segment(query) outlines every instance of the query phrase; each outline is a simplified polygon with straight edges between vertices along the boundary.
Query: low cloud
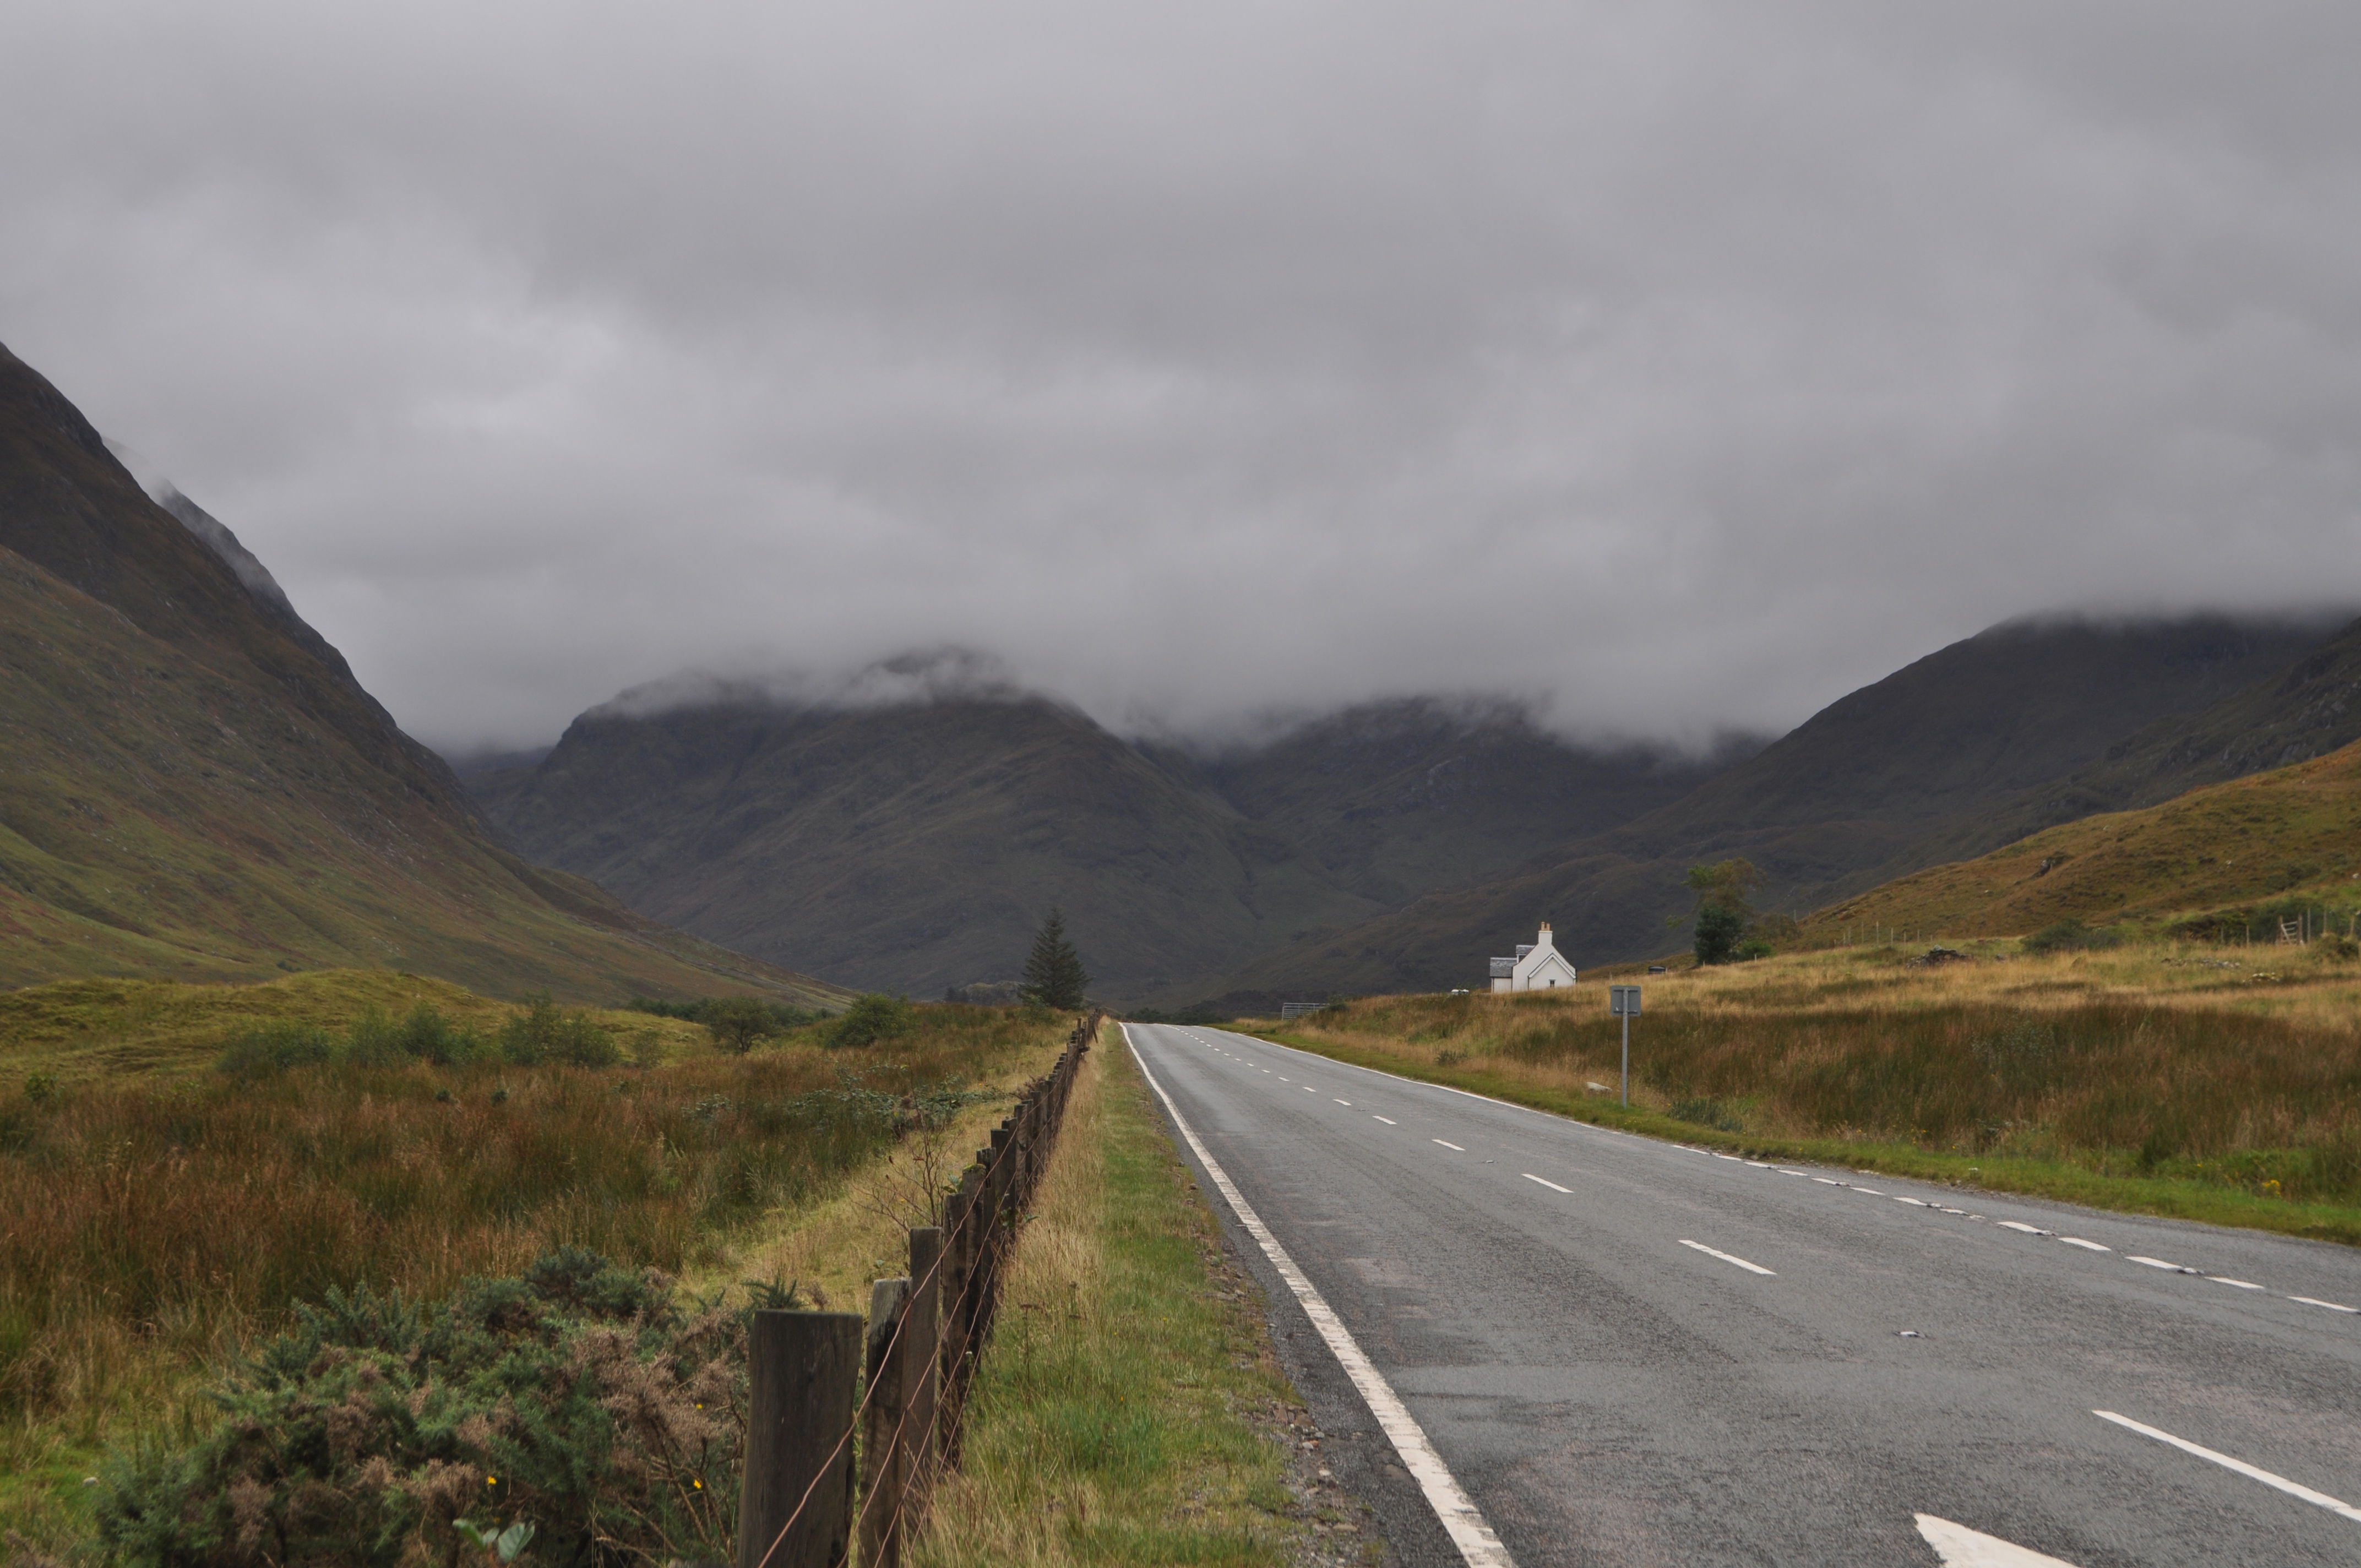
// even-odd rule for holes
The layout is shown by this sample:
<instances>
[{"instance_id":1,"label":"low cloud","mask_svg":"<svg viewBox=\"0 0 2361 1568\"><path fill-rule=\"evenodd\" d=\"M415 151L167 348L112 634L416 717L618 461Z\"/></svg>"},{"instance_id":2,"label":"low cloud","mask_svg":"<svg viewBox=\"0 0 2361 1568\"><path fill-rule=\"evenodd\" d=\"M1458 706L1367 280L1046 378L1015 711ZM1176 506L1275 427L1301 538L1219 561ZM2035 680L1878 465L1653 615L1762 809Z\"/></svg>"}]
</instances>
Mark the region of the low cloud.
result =
<instances>
[{"instance_id":1,"label":"low cloud","mask_svg":"<svg viewBox=\"0 0 2361 1568\"><path fill-rule=\"evenodd\" d=\"M2026 610L2279 607L2361 597L2361 114L2345 79L2361 26L2351 7L2057 5L1204 4L1159 12L1045 3L851 8L404 5L361 13L238 0L203 7L36 5L0 58L0 336L244 540L408 728L450 748L546 740L576 712L679 670L854 670L917 646L990 649L1008 683L1058 691L1119 729L1202 734L1391 692L1500 693L1569 732L1685 739L1781 726L1948 641Z\"/></svg>"}]
</instances>

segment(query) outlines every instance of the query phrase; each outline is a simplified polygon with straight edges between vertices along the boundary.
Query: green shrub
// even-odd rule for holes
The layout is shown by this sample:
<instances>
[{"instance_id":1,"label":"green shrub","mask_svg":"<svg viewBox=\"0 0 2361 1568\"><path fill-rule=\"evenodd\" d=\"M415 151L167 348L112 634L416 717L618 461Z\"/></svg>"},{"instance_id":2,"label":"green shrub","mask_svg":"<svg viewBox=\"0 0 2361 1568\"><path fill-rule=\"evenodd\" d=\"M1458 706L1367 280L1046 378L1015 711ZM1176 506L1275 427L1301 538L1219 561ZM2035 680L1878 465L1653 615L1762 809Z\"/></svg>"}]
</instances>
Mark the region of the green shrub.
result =
<instances>
[{"instance_id":1,"label":"green shrub","mask_svg":"<svg viewBox=\"0 0 2361 1568\"><path fill-rule=\"evenodd\" d=\"M753 996L714 999L703 1005L701 1020L718 1048L741 1056L750 1050L757 1039L780 1032L780 1026L772 1008Z\"/></svg>"},{"instance_id":2,"label":"green shrub","mask_svg":"<svg viewBox=\"0 0 2361 1568\"><path fill-rule=\"evenodd\" d=\"M194 1442L178 1450L153 1442L103 1466L94 1503L100 1544L117 1563L207 1568L260 1562L394 1565L460 1560L465 1538L530 1525L532 1562L554 1567L732 1556L745 1387L744 1318L714 1301L681 1303L663 1275L620 1269L588 1250L569 1246L546 1255L520 1277L474 1279L431 1309L361 1286L297 1308L295 1325L214 1390L224 1419Z\"/></svg>"},{"instance_id":3,"label":"green shrub","mask_svg":"<svg viewBox=\"0 0 2361 1568\"><path fill-rule=\"evenodd\" d=\"M829 1033L829 1045L835 1047L862 1047L907 1033L915 1025L914 1012L908 1002L891 996L873 993L861 995L840 1017Z\"/></svg>"},{"instance_id":4,"label":"green shrub","mask_svg":"<svg viewBox=\"0 0 2361 1568\"><path fill-rule=\"evenodd\" d=\"M1741 1121L1719 1102L1710 1098L1692 1098L1680 1101L1670 1106L1669 1114L1675 1119L1723 1131L1735 1132L1743 1130Z\"/></svg>"},{"instance_id":5,"label":"green shrub","mask_svg":"<svg viewBox=\"0 0 2361 1568\"><path fill-rule=\"evenodd\" d=\"M501 1058L512 1066L525 1067L554 1063L588 1067L614 1066L621 1057L611 1034L578 1012L563 1012L546 992L528 996L524 1009L511 1014L500 1032L499 1044Z\"/></svg>"},{"instance_id":6,"label":"green shrub","mask_svg":"<svg viewBox=\"0 0 2361 1568\"><path fill-rule=\"evenodd\" d=\"M1747 924L1746 916L1741 911L1720 905L1707 904L1696 912L1693 948L1697 963L1702 966L1730 962L1735 958Z\"/></svg>"},{"instance_id":7,"label":"green shrub","mask_svg":"<svg viewBox=\"0 0 2361 1568\"><path fill-rule=\"evenodd\" d=\"M274 1076L294 1068L324 1064L335 1058L339 1045L330 1032L317 1025L288 1021L269 1021L249 1026L231 1036L216 1064L218 1070L236 1078L250 1080Z\"/></svg>"}]
</instances>

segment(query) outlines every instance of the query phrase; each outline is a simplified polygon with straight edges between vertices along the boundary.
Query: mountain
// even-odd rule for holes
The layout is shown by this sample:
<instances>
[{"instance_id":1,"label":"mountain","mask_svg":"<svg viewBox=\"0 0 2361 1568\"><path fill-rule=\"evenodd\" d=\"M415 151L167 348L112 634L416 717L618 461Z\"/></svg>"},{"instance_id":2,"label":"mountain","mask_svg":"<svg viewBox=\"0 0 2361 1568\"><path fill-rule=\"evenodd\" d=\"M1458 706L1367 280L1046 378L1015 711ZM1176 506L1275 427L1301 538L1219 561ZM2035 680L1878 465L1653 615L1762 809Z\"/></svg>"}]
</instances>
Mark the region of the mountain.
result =
<instances>
[{"instance_id":1,"label":"mountain","mask_svg":"<svg viewBox=\"0 0 2361 1568\"><path fill-rule=\"evenodd\" d=\"M1561 841L1510 876L1425 896L1350 930L1309 939L1242 968L1229 982L1236 992L1258 994L1432 989L1482 979L1482 959L1549 918L1560 947L1584 963L1642 959L1679 944L1665 923L1688 912L1681 874L1688 865L1743 855L1767 874L1761 906L1802 912L1948 857L1941 848L1981 821L1984 834L2006 834L1996 816L2030 795L2103 761L2113 747L2170 718L2213 709L2323 648L2331 621L2199 617L2109 621L2052 618L2005 623L1941 650L1833 704L1788 735L1675 802L1605 832Z\"/></svg>"},{"instance_id":2,"label":"mountain","mask_svg":"<svg viewBox=\"0 0 2361 1568\"><path fill-rule=\"evenodd\" d=\"M1525 709L1511 703L1405 698L1365 704L1320 718L1262 743L1219 751L1202 765L1206 783L1241 813L1299 843L1340 885L1383 905L1396 905L1431 891L1475 882L1530 859L1538 841L1602 830L1673 802L1763 748L1763 740L1731 735L1703 758L1640 744L1577 747L1539 728Z\"/></svg>"},{"instance_id":3,"label":"mountain","mask_svg":"<svg viewBox=\"0 0 2361 1568\"><path fill-rule=\"evenodd\" d=\"M617 1000L635 990L675 994L751 989L820 1002L841 992L659 927L579 879L535 869L492 842L450 768L401 731L229 532L181 497L173 510L152 500L78 411L31 367L0 347L0 986L97 973L234 981L326 965L395 966L501 994L544 986L575 998Z\"/></svg>"},{"instance_id":4,"label":"mountain","mask_svg":"<svg viewBox=\"0 0 2361 1568\"><path fill-rule=\"evenodd\" d=\"M2166 801L2195 788L2323 756L2361 739L2361 621L2356 620L2286 667L2199 710L2162 718L2112 747L2101 760L2066 777L2045 784L1913 847L1912 858L1921 864L1958 860L2093 814L2136 808Z\"/></svg>"},{"instance_id":5,"label":"mountain","mask_svg":"<svg viewBox=\"0 0 2361 1568\"><path fill-rule=\"evenodd\" d=\"M2026 935L2065 919L2245 928L2251 918L2276 906L2308 905L2334 911L2341 931L2361 899L2361 741L2291 765L2198 788L2146 809L2096 815L2045 830L1976 859L1933 867L1870 890L1823 910L1804 925L1807 942L1859 939L1864 928L1947 937Z\"/></svg>"},{"instance_id":6,"label":"mountain","mask_svg":"<svg viewBox=\"0 0 2361 1568\"><path fill-rule=\"evenodd\" d=\"M756 955L785 955L860 985L921 995L1016 974L1041 916L1060 905L1102 995L1127 1003L1186 1000L1255 955L1367 918L1401 897L1514 865L1536 837L1597 829L1685 793L1717 765L1628 750L1592 753L1543 734L1517 710L1414 701L1372 705L1211 755L1118 739L1071 707L977 674L961 654L896 659L854 678L850 695L788 697L754 687L634 692L580 717L539 765L470 776L481 806L521 853L594 880L647 915Z\"/></svg>"}]
</instances>

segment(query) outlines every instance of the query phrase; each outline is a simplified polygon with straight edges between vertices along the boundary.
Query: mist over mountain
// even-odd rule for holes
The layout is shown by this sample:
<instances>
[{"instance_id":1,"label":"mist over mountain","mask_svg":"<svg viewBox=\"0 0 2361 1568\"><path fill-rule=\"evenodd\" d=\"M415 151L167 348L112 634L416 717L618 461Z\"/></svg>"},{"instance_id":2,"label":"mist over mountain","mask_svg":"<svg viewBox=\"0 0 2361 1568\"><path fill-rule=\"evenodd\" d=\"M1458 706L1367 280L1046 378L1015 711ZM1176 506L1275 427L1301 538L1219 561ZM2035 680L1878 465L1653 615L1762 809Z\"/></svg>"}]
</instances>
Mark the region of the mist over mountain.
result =
<instances>
[{"instance_id":1,"label":"mist over mountain","mask_svg":"<svg viewBox=\"0 0 2361 1568\"><path fill-rule=\"evenodd\" d=\"M1073 707L1021 688L987 657L938 649L900 656L839 678L686 676L640 687L585 713L538 765L469 777L485 811L522 854L598 881L646 915L739 948L863 986L931 996L952 985L1013 977L1041 915L1061 906L1105 997L1126 1001L1181 1001L1257 954L1359 921L1420 893L1499 872L1559 836L1597 830L1683 795L1747 748L1704 760L1635 745L1591 751L1546 733L1515 704L1405 697L1284 728L1263 742L1201 746L1120 738Z\"/></svg>"},{"instance_id":2,"label":"mist over mountain","mask_svg":"<svg viewBox=\"0 0 2361 1568\"><path fill-rule=\"evenodd\" d=\"M1482 958L1543 918L1554 923L1559 947L1582 964L1651 957L1684 943L1665 924L1690 907L1681 876L1687 866L1742 855L1767 874L1759 906L1798 913L1937 861L1984 851L2016 836L2004 808L2096 762L2135 734L2288 682L2294 662L2318 656L2341 619L2306 615L2260 618L2083 619L2051 617L2008 622L1938 651L1833 704L1769 748L1706 781L1686 796L1602 833L1565 839L1507 877L1427 895L1358 927L1268 955L1237 972L1230 989L1249 993L1426 989L1480 980Z\"/></svg>"}]
</instances>

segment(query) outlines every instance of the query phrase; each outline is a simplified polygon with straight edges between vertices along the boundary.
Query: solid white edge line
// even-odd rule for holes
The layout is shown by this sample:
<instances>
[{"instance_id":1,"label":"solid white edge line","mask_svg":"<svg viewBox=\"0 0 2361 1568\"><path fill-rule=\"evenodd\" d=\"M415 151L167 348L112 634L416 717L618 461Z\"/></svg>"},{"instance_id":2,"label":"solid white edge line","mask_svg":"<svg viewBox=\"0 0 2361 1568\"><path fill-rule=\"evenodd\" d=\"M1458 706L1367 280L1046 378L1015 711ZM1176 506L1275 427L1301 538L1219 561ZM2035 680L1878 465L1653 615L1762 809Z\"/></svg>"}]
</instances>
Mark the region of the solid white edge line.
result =
<instances>
[{"instance_id":1,"label":"solid white edge line","mask_svg":"<svg viewBox=\"0 0 2361 1568\"><path fill-rule=\"evenodd\" d=\"M2100 1418L2218 1464L2285 1493L2360 1523L2361 1509L2281 1476L2111 1411L2092 1410Z\"/></svg>"},{"instance_id":2,"label":"solid white edge line","mask_svg":"<svg viewBox=\"0 0 2361 1568\"><path fill-rule=\"evenodd\" d=\"M1571 1190L1532 1173L1521 1173L1524 1179L1533 1181L1561 1194L1570 1194Z\"/></svg>"},{"instance_id":3,"label":"solid white edge line","mask_svg":"<svg viewBox=\"0 0 2361 1568\"><path fill-rule=\"evenodd\" d=\"M1330 1306L1227 1177L1148 1068L1125 1025L1119 1025L1135 1061L1204 1169L1242 1225L1254 1237L1363 1398L1469 1568L1514 1568L1514 1562L1386 1379L1368 1359Z\"/></svg>"},{"instance_id":4,"label":"solid white edge line","mask_svg":"<svg viewBox=\"0 0 2361 1568\"><path fill-rule=\"evenodd\" d=\"M1773 1270L1698 1242L1682 1237L1679 1244L1762 1276L1775 1277Z\"/></svg>"}]
</instances>

